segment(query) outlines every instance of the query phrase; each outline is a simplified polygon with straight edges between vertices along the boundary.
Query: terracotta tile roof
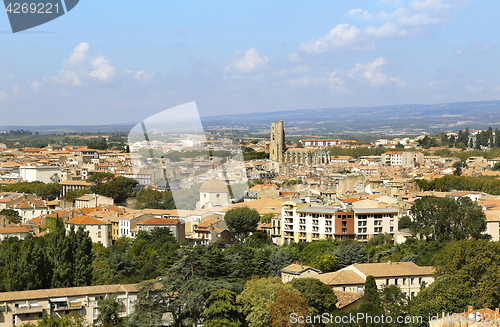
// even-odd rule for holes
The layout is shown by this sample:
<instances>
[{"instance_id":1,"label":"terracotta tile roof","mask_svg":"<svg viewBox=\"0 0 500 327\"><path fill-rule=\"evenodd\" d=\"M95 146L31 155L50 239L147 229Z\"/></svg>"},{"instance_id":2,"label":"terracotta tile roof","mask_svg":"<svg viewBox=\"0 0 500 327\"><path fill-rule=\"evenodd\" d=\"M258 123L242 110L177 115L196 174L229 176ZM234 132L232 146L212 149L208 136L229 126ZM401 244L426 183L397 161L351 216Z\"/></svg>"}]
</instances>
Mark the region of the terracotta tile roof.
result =
<instances>
[{"instance_id":1,"label":"terracotta tile roof","mask_svg":"<svg viewBox=\"0 0 500 327\"><path fill-rule=\"evenodd\" d=\"M363 298L364 293L359 293L349 292L334 290L334 292L337 298L338 302L336 305L338 309L341 309Z\"/></svg>"},{"instance_id":2,"label":"terracotta tile roof","mask_svg":"<svg viewBox=\"0 0 500 327\"><path fill-rule=\"evenodd\" d=\"M65 224L87 225L106 225L108 224L98 219L87 216L77 216L65 222Z\"/></svg>"},{"instance_id":3,"label":"terracotta tile roof","mask_svg":"<svg viewBox=\"0 0 500 327\"><path fill-rule=\"evenodd\" d=\"M182 220L178 219L158 218L151 218L147 220L142 222L137 223L137 225L176 225Z\"/></svg>"},{"instance_id":4,"label":"terracotta tile roof","mask_svg":"<svg viewBox=\"0 0 500 327\"><path fill-rule=\"evenodd\" d=\"M22 226L17 226L13 227L10 227L0 228L0 234L4 234L25 233L29 233L28 229L26 227Z\"/></svg>"},{"instance_id":5,"label":"terracotta tile roof","mask_svg":"<svg viewBox=\"0 0 500 327\"><path fill-rule=\"evenodd\" d=\"M364 284L365 280L353 271L347 270L339 270L339 271L322 274L318 275L310 276L310 278L315 278L328 285L332 286L349 285Z\"/></svg>"},{"instance_id":6,"label":"terracotta tile roof","mask_svg":"<svg viewBox=\"0 0 500 327\"><path fill-rule=\"evenodd\" d=\"M434 268L431 266L425 266L421 267L412 262L387 262L385 263L375 263L353 264L352 266L360 271L367 276L372 275L375 277L403 276L422 275L432 275L434 272Z\"/></svg>"},{"instance_id":7,"label":"terracotta tile roof","mask_svg":"<svg viewBox=\"0 0 500 327\"><path fill-rule=\"evenodd\" d=\"M320 273L322 272L318 270L309 266L293 263L294 264L291 264L282 269L282 272L292 273L296 273L299 274L306 270L311 269Z\"/></svg>"},{"instance_id":8,"label":"terracotta tile roof","mask_svg":"<svg viewBox=\"0 0 500 327\"><path fill-rule=\"evenodd\" d=\"M222 220L214 218L211 218L199 223L196 227L196 229L202 228L207 229L211 225L216 223Z\"/></svg>"},{"instance_id":9,"label":"terracotta tile roof","mask_svg":"<svg viewBox=\"0 0 500 327\"><path fill-rule=\"evenodd\" d=\"M9 292L0 292L0 302L20 300L41 299L75 296L79 296L99 294L109 294L128 291L129 292L138 292L137 284L131 284L125 285L115 284L113 285L104 285L81 287L61 288L25 291Z\"/></svg>"}]
</instances>

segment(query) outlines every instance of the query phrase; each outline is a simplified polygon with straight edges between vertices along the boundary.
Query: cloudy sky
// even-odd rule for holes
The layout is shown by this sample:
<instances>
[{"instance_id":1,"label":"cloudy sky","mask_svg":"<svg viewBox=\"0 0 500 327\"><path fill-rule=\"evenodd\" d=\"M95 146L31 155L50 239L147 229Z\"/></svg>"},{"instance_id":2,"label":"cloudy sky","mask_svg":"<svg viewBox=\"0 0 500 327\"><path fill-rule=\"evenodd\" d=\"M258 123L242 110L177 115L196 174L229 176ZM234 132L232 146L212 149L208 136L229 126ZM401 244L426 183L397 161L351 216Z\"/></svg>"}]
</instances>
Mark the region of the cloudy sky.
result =
<instances>
[{"instance_id":1,"label":"cloudy sky","mask_svg":"<svg viewBox=\"0 0 500 327\"><path fill-rule=\"evenodd\" d=\"M500 1L469 0L291 1L164 1L111 1L83 0L74 9L60 18L25 32L11 34L6 12L0 15L0 125L87 124L135 123L161 111L194 100L202 116L238 113L334 107L492 100L500 99L499 57L500 37Z\"/></svg>"}]
</instances>

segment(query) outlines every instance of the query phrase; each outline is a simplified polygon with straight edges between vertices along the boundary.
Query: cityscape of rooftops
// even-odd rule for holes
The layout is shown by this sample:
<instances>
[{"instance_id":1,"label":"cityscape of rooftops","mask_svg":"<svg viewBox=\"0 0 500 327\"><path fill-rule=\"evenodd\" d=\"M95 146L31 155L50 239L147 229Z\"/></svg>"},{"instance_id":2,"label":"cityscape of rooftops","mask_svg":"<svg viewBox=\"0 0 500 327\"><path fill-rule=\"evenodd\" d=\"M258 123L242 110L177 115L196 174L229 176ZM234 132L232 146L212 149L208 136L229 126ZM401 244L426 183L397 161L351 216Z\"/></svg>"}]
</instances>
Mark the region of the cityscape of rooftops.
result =
<instances>
[{"instance_id":1,"label":"cityscape of rooftops","mask_svg":"<svg viewBox=\"0 0 500 327\"><path fill-rule=\"evenodd\" d=\"M188 1L106 2L67 0L4 1L6 12L0 19L0 204L0 326L38 327L149 327L408 326L413 327L498 326L500 319L500 106L498 2L471 0L412 0L285 2Z\"/></svg>"}]
</instances>

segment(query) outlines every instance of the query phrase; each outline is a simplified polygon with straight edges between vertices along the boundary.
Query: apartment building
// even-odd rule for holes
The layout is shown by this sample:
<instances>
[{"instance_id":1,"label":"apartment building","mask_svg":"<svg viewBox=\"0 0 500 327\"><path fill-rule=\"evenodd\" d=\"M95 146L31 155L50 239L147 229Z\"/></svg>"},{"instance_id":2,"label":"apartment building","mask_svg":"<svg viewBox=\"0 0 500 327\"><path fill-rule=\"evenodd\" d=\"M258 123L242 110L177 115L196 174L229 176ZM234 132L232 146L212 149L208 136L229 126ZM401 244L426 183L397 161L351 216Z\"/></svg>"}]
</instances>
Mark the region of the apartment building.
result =
<instances>
[{"instance_id":1,"label":"apartment building","mask_svg":"<svg viewBox=\"0 0 500 327\"><path fill-rule=\"evenodd\" d=\"M382 154L382 163L389 166L413 167L416 165L424 165L424 155L419 152L412 152L394 151L390 151Z\"/></svg>"},{"instance_id":2,"label":"apartment building","mask_svg":"<svg viewBox=\"0 0 500 327\"><path fill-rule=\"evenodd\" d=\"M104 297L116 294L119 302L121 301L120 314L123 318L129 315L133 312L133 307L137 299L138 289L136 284L129 284L121 285L118 284L114 285L107 285L37 290L10 292L0 292L0 326L20 326L29 322L34 323L45 315L50 315L56 317L61 317L73 313L83 316L88 324L95 324L99 313L98 306L98 301Z\"/></svg>"},{"instance_id":3,"label":"apartment building","mask_svg":"<svg viewBox=\"0 0 500 327\"><path fill-rule=\"evenodd\" d=\"M387 233L393 235L397 229L398 210L393 208L365 208L355 209L351 212L343 212L334 207L319 206L313 207L306 203L298 203L295 201L287 201L282 204L282 236L283 244L288 244L294 242L308 242L316 240L332 239L336 238L340 240L352 239L356 239L360 241L366 241L375 235L382 233Z\"/></svg>"},{"instance_id":4,"label":"apartment building","mask_svg":"<svg viewBox=\"0 0 500 327\"><path fill-rule=\"evenodd\" d=\"M398 210L394 208L354 208L354 220L356 239L360 241L367 241L372 237L380 233L387 233L393 236L398 229Z\"/></svg>"},{"instance_id":5,"label":"apartment building","mask_svg":"<svg viewBox=\"0 0 500 327\"><path fill-rule=\"evenodd\" d=\"M41 199L27 199L27 196L25 196L25 199L21 201L10 206L9 209L13 209L18 213L21 218L21 223L25 224L28 221L34 218L44 214L48 214L48 209L45 204L45 201Z\"/></svg>"},{"instance_id":6,"label":"apartment building","mask_svg":"<svg viewBox=\"0 0 500 327\"><path fill-rule=\"evenodd\" d=\"M114 205L114 199L109 197L104 196L97 194L87 194L82 196L75 199L75 208L90 208L95 207L95 208L103 206L110 206Z\"/></svg>"}]
</instances>

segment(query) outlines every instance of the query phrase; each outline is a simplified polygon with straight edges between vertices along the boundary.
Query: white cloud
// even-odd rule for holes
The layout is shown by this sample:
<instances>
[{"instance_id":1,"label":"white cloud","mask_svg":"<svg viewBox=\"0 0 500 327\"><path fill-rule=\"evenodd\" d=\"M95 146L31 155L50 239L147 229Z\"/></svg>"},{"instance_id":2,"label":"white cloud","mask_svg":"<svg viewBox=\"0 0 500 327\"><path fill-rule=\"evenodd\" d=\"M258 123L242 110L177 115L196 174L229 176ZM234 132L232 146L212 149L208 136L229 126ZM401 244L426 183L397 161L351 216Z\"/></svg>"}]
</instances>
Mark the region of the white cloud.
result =
<instances>
[{"instance_id":1,"label":"white cloud","mask_svg":"<svg viewBox=\"0 0 500 327\"><path fill-rule=\"evenodd\" d=\"M21 87L20 89L19 85L14 85L13 88L13 92L12 90L13 95L17 97L19 96L21 92Z\"/></svg>"},{"instance_id":2,"label":"white cloud","mask_svg":"<svg viewBox=\"0 0 500 327\"><path fill-rule=\"evenodd\" d=\"M99 57L92 61L91 63L95 70L93 70L90 74L90 76L97 78L101 81L105 82L109 82L116 74L116 70L115 67L109 64L109 60L105 59L104 56L99 56Z\"/></svg>"},{"instance_id":3,"label":"white cloud","mask_svg":"<svg viewBox=\"0 0 500 327\"><path fill-rule=\"evenodd\" d=\"M32 81L31 84L28 80L28 84L33 90L33 91L38 93L41 85L42 84L36 81Z\"/></svg>"},{"instance_id":4,"label":"white cloud","mask_svg":"<svg viewBox=\"0 0 500 327\"><path fill-rule=\"evenodd\" d=\"M85 42L81 42L78 46L76 46L73 52L70 56L67 62L70 65L74 65L82 62L85 61L86 57L87 57L86 53L89 49L89 43Z\"/></svg>"},{"instance_id":5,"label":"white cloud","mask_svg":"<svg viewBox=\"0 0 500 327\"><path fill-rule=\"evenodd\" d=\"M391 77L388 79L392 82L396 82L395 83L400 86L405 86L407 83L407 81L402 79L400 76L396 76L398 77Z\"/></svg>"},{"instance_id":6,"label":"white cloud","mask_svg":"<svg viewBox=\"0 0 500 327\"><path fill-rule=\"evenodd\" d=\"M144 82L146 82L150 80L156 74L152 73L148 73L143 71L137 71L134 76L134 79Z\"/></svg>"},{"instance_id":7,"label":"white cloud","mask_svg":"<svg viewBox=\"0 0 500 327\"><path fill-rule=\"evenodd\" d=\"M82 84L81 78L80 77L76 71L64 69L60 71L59 76L55 77L54 80L58 83L66 84L70 83L74 86L78 86Z\"/></svg>"},{"instance_id":8,"label":"white cloud","mask_svg":"<svg viewBox=\"0 0 500 327\"><path fill-rule=\"evenodd\" d=\"M287 54L286 59L291 63L297 63L303 61L298 53L294 52L295 53Z\"/></svg>"},{"instance_id":9,"label":"white cloud","mask_svg":"<svg viewBox=\"0 0 500 327\"><path fill-rule=\"evenodd\" d=\"M342 89L344 86L345 81L340 77L338 76L337 75L339 71L340 70L336 69L335 70L331 72L328 80L329 86L330 88L335 89Z\"/></svg>"},{"instance_id":10,"label":"white cloud","mask_svg":"<svg viewBox=\"0 0 500 327\"><path fill-rule=\"evenodd\" d=\"M373 48L373 44L364 43L362 37L361 31L355 25L351 25L347 23L339 24L332 29L327 35L321 37L316 40L311 40L306 43L299 44L299 50L312 54L316 54L340 50L367 50Z\"/></svg>"},{"instance_id":11,"label":"white cloud","mask_svg":"<svg viewBox=\"0 0 500 327\"><path fill-rule=\"evenodd\" d=\"M379 39L397 36L404 36L407 32L403 30L399 30L401 29L395 24L391 22L387 22L387 23L379 27L378 28L371 25L365 29L363 31L365 35Z\"/></svg>"},{"instance_id":12,"label":"white cloud","mask_svg":"<svg viewBox=\"0 0 500 327\"><path fill-rule=\"evenodd\" d=\"M388 80L386 75L378 71L377 70L388 62L384 57L380 57L371 62L364 65L356 63L354 68L350 71L349 76L352 78L360 78L365 80L369 82L374 85L382 85L387 84Z\"/></svg>"},{"instance_id":13,"label":"white cloud","mask_svg":"<svg viewBox=\"0 0 500 327\"><path fill-rule=\"evenodd\" d=\"M7 93L4 91L0 91L0 102L6 102L7 98Z\"/></svg>"},{"instance_id":14,"label":"white cloud","mask_svg":"<svg viewBox=\"0 0 500 327\"><path fill-rule=\"evenodd\" d=\"M233 57L224 68L225 73L231 71L241 73L249 73L253 71L258 67L264 65L269 62L269 58L266 56L260 56L260 52L256 51L255 47L253 47L244 51L236 51Z\"/></svg>"},{"instance_id":15,"label":"white cloud","mask_svg":"<svg viewBox=\"0 0 500 327\"><path fill-rule=\"evenodd\" d=\"M368 19L373 18L373 14L371 14L367 11L365 10L364 12L362 9L358 8L349 10L346 16L351 16L360 17L366 19Z\"/></svg>"},{"instance_id":16,"label":"white cloud","mask_svg":"<svg viewBox=\"0 0 500 327\"><path fill-rule=\"evenodd\" d=\"M291 67L290 72L295 73L305 73L310 71L311 70L310 67L304 64L300 64Z\"/></svg>"},{"instance_id":17,"label":"white cloud","mask_svg":"<svg viewBox=\"0 0 500 327\"><path fill-rule=\"evenodd\" d=\"M477 41L475 42L474 42L468 47L456 49L455 53L456 53L457 56L463 56L470 57L474 56L479 53L488 51L492 49L492 46L488 44Z\"/></svg>"}]
</instances>

